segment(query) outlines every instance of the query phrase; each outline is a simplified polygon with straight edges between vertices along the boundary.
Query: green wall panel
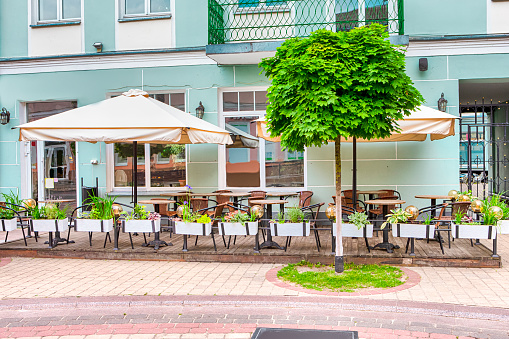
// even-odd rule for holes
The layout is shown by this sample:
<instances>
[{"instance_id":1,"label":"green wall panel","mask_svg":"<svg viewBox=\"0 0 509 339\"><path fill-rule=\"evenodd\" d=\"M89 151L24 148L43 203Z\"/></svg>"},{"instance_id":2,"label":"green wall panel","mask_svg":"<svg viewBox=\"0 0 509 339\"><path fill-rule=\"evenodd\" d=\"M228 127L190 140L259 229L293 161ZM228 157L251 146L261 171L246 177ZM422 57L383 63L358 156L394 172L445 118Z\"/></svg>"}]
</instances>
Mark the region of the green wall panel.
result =
<instances>
[{"instance_id":1,"label":"green wall panel","mask_svg":"<svg viewBox=\"0 0 509 339\"><path fill-rule=\"evenodd\" d=\"M218 184L218 165L215 163L189 163L187 167L188 175L188 184L194 188L205 187L212 187L217 188ZM210 190L209 188L205 190Z\"/></svg>"},{"instance_id":2,"label":"green wall panel","mask_svg":"<svg viewBox=\"0 0 509 339\"><path fill-rule=\"evenodd\" d=\"M175 11L174 15L176 31L176 47L184 47L205 46L208 42L208 4L207 0L194 0L191 2L188 0L171 0L175 2Z\"/></svg>"},{"instance_id":3,"label":"green wall panel","mask_svg":"<svg viewBox=\"0 0 509 339\"><path fill-rule=\"evenodd\" d=\"M97 52L93 45L96 42L102 42L103 46L103 51L115 51L115 1L93 0L85 0L84 5L85 52L90 53Z\"/></svg>"},{"instance_id":4,"label":"green wall panel","mask_svg":"<svg viewBox=\"0 0 509 339\"><path fill-rule=\"evenodd\" d=\"M406 71L407 75L411 77L414 82L420 80L440 80L447 79L447 56L435 56L433 57L426 57L428 60L428 71L419 71L419 61L420 57L406 57Z\"/></svg>"},{"instance_id":5,"label":"green wall panel","mask_svg":"<svg viewBox=\"0 0 509 339\"><path fill-rule=\"evenodd\" d=\"M0 154L2 162L2 164L14 165L18 165L19 163L19 159L18 161L20 154L19 147L20 143L16 141L4 141L0 142Z\"/></svg>"},{"instance_id":6,"label":"green wall panel","mask_svg":"<svg viewBox=\"0 0 509 339\"><path fill-rule=\"evenodd\" d=\"M239 65L235 67L235 86L270 86L270 81L264 76L259 73L263 70L256 65Z\"/></svg>"},{"instance_id":7,"label":"green wall panel","mask_svg":"<svg viewBox=\"0 0 509 339\"><path fill-rule=\"evenodd\" d=\"M218 145L210 144L197 144L195 145L190 145L190 150L189 154L190 156L188 162L217 162L218 158Z\"/></svg>"},{"instance_id":8,"label":"green wall panel","mask_svg":"<svg viewBox=\"0 0 509 339\"><path fill-rule=\"evenodd\" d=\"M465 55L451 56L449 57L450 77L457 79L478 79L501 78L509 78L509 64L507 61L509 57L509 54L488 54L486 55Z\"/></svg>"},{"instance_id":9,"label":"green wall panel","mask_svg":"<svg viewBox=\"0 0 509 339\"><path fill-rule=\"evenodd\" d=\"M320 147L311 147L307 148L307 157L308 161L313 160L329 160L334 158L334 143L329 143L331 144L327 144Z\"/></svg>"},{"instance_id":10,"label":"green wall panel","mask_svg":"<svg viewBox=\"0 0 509 339\"><path fill-rule=\"evenodd\" d=\"M459 141L457 136L452 136L444 139L433 141L428 140L423 142L407 141L409 142L398 142L397 147L398 159L451 159L449 158L458 159L459 157L459 152L458 145Z\"/></svg>"},{"instance_id":11,"label":"green wall panel","mask_svg":"<svg viewBox=\"0 0 509 339\"><path fill-rule=\"evenodd\" d=\"M28 1L18 0L0 0L0 57L4 58L9 57L20 57L27 56L28 54Z\"/></svg>"},{"instance_id":12,"label":"green wall panel","mask_svg":"<svg viewBox=\"0 0 509 339\"><path fill-rule=\"evenodd\" d=\"M438 0L418 1L404 1L404 16L405 34L410 35L452 35L475 34L483 34L487 32L487 1L481 0L476 0L446 1ZM475 19L472 18L475 12Z\"/></svg>"},{"instance_id":13,"label":"green wall panel","mask_svg":"<svg viewBox=\"0 0 509 339\"><path fill-rule=\"evenodd\" d=\"M2 165L0 168L0 193L9 193L12 189L12 191L16 191L20 186L21 182L20 181L20 177L21 169L19 165Z\"/></svg>"},{"instance_id":14,"label":"green wall panel","mask_svg":"<svg viewBox=\"0 0 509 339\"><path fill-rule=\"evenodd\" d=\"M334 161L307 161L308 175L308 186L325 186L334 185L334 180L335 166Z\"/></svg>"}]
</instances>

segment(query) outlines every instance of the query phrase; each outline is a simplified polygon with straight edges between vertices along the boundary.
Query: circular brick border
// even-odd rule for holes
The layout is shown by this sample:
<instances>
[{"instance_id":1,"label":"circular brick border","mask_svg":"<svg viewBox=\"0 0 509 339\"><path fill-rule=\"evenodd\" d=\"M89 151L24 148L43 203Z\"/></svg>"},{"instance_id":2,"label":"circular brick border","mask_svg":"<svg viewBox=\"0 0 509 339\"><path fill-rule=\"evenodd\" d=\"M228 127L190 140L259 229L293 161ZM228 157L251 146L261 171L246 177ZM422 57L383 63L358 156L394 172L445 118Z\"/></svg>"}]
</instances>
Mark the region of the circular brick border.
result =
<instances>
[{"instance_id":1,"label":"circular brick border","mask_svg":"<svg viewBox=\"0 0 509 339\"><path fill-rule=\"evenodd\" d=\"M12 258L8 257L10 258L0 258L0 267L1 267L5 266L11 262L12 262Z\"/></svg>"},{"instance_id":2,"label":"circular brick border","mask_svg":"<svg viewBox=\"0 0 509 339\"><path fill-rule=\"evenodd\" d=\"M278 271L285 266L279 266L269 270L266 274L266 279L270 282L279 287L309 294L313 294L331 296L359 296L374 295L392 293L408 289L413 287L420 283L421 279L420 275L418 273L407 268L399 267L407 276L407 280L401 285L385 289L362 290L358 292L331 292L314 290L292 285L279 279L277 276Z\"/></svg>"}]
</instances>

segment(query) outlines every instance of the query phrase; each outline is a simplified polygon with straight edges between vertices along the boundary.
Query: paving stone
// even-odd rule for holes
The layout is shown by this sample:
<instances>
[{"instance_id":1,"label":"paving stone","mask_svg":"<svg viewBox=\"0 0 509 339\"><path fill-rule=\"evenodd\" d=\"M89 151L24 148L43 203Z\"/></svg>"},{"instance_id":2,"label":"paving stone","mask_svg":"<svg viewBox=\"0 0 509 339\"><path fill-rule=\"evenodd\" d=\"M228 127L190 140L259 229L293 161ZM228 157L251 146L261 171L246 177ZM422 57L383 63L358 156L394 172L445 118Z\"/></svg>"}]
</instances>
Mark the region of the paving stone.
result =
<instances>
[{"instance_id":1,"label":"paving stone","mask_svg":"<svg viewBox=\"0 0 509 339\"><path fill-rule=\"evenodd\" d=\"M130 320L131 323L139 324L148 323L154 323L155 321L155 319L146 318L139 318L137 319L124 319L126 320Z\"/></svg>"},{"instance_id":2,"label":"paving stone","mask_svg":"<svg viewBox=\"0 0 509 339\"><path fill-rule=\"evenodd\" d=\"M108 319L104 321L106 322L104 323L109 324L126 324L130 322L130 319Z\"/></svg>"},{"instance_id":3,"label":"paving stone","mask_svg":"<svg viewBox=\"0 0 509 339\"><path fill-rule=\"evenodd\" d=\"M228 319L230 318L237 319L248 319L249 317L249 315L239 314L237 315L233 314L230 314L226 315L227 320Z\"/></svg>"},{"instance_id":4,"label":"paving stone","mask_svg":"<svg viewBox=\"0 0 509 339\"><path fill-rule=\"evenodd\" d=\"M322 320L315 320L315 325L323 325L338 326L339 322L339 321Z\"/></svg>"},{"instance_id":5,"label":"paving stone","mask_svg":"<svg viewBox=\"0 0 509 339\"><path fill-rule=\"evenodd\" d=\"M123 315L105 315L100 318L102 319L123 319L126 317Z\"/></svg>"}]
</instances>

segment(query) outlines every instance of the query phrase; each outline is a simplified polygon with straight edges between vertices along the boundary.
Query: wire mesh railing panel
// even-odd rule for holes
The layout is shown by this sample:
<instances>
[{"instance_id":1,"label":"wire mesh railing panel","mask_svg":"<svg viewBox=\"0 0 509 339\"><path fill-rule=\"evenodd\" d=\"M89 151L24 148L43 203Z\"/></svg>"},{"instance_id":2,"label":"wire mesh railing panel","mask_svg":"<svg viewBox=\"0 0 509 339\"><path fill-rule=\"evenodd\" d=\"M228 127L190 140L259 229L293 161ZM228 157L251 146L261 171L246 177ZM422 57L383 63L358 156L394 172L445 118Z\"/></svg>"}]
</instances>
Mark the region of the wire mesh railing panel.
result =
<instances>
[{"instance_id":1,"label":"wire mesh railing panel","mask_svg":"<svg viewBox=\"0 0 509 339\"><path fill-rule=\"evenodd\" d=\"M403 0L209 0L209 44L221 44L227 42L286 39L293 37L305 37L317 29L325 29L333 31L346 31L360 26L378 23L387 27L387 31L392 34L403 34Z\"/></svg>"}]
</instances>

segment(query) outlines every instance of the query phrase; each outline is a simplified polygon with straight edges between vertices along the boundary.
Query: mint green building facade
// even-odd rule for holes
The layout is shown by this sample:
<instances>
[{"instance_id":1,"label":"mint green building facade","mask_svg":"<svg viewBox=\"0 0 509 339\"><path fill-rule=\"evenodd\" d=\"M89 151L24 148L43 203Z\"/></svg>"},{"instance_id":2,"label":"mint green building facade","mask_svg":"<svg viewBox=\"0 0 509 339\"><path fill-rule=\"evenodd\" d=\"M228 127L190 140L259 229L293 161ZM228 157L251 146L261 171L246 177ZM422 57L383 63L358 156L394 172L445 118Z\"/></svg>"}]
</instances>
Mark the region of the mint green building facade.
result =
<instances>
[{"instance_id":1,"label":"mint green building facade","mask_svg":"<svg viewBox=\"0 0 509 339\"><path fill-rule=\"evenodd\" d=\"M215 1L199 0L141 1L144 11L130 16L123 0L77 0L81 17L67 19L63 9L67 0L56 0L55 20L40 20L42 8L37 0L0 0L0 108L5 107L10 113L10 123L0 126L0 192L16 191L24 198L44 199L52 193L45 180L62 170L75 181L74 196L81 201L80 178L89 187L98 177L100 192L119 196L119 201L130 202L128 183L112 145L80 143L63 157L73 157L65 170L51 164L47 157L58 153L58 149L18 141L19 131L11 128L28 121L31 109L58 102L72 102L79 107L90 104L137 87L155 95L166 95L179 101L180 108L193 115L201 102L205 108L204 119L223 127L230 124L250 134L251 125L238 122L240 117L263 117L263 104L257 98L270 85L256 64L262 56L273 55L277 43L266 40L209 44L210 7ZM467 0L441 1L398 1L398 23L404 27L392 36L403 41L407 38L407 72L426 100L425 105L435 108L442 92L448 101L447 112L459 116L460 103L489 98L499 102L509 100L509 25L505 19L509 11L509 2L494 2L490 0ZM283 174L273 177L272 152L282 153L276 146L263 143L259 149L228 150L218 145L189 145L180 161L180 175L197 193L220 189L282 191L310 190L314 192L312 202L331 202L334 191L334 144L307 149L304 154L284 153L283 163L299 160L299 172L285 179ZM396 188L407 202L423 208L429 202L413 198L418 194L445 194L451 189L459 189L459 134L453 137L431 142L364 143L358 145L358 189ZM352 169L352 146L343 144L343 189L350 189ZM140 196L157 197L162 193L178 190L183 183L182 178L178 184L140 188ZM241 164L258 161L259 170L243 185L229 173L246 173ZM280 1L278 12L292 14L291 1ZM240 103L237 109L232 109L227 95L238 96ZM427 57L428 69L420 72L418 61ZM152 162L146 161L145 173L156 173ZM242 100L243 95L254 97L254 109L242 106L251 104L251 99ZM162 3L165 7L153 13L152 3ZM260 1L255 5L269 8L270 2ZM335 2L315 1L317 6ZM152 185L150 179L145 178L148 187ZM262 7L246 9L255 12Z\"/></svg>"}]
</instances>

